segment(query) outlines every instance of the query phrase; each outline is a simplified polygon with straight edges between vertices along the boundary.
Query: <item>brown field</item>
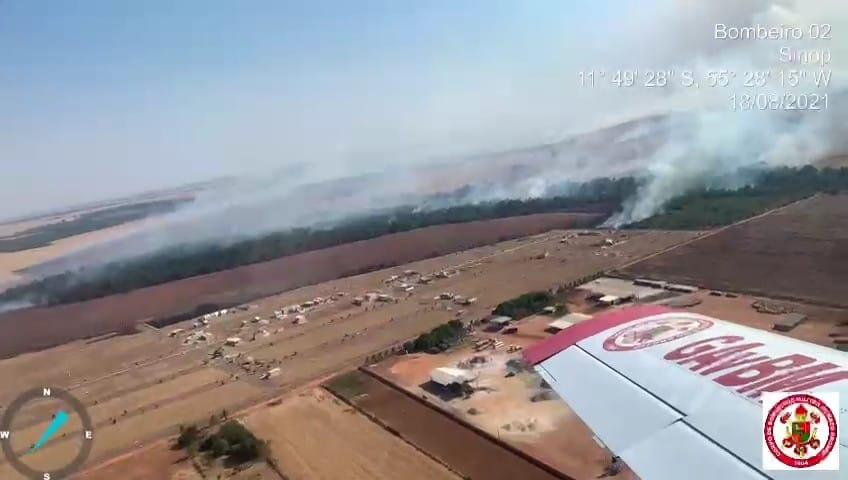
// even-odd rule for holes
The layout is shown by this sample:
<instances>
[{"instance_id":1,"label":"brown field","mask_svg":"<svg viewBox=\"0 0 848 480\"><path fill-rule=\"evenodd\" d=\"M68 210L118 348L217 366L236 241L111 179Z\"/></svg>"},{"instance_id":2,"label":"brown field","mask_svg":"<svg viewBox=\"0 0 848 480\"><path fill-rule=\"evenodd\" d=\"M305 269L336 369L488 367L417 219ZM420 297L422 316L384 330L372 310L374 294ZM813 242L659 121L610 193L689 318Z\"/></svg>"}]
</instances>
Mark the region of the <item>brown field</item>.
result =
<instances>
[{"instance_id":1,"label":"brown field","mask_svg":"<svg viewBox=\"0 0 848 480\"><path fill-rule=\"evenodd\" d=\"M709 291L702 291L694 295L701 300L700 304L685 309L685 310L706 315L774 333L825 346L834 347L834 336L848 337L848 329L840 325L848 320L848 310L808 305L795 302L771 301L780 304L791 306L792 310L805 314L807 318L799 325L787 333L771 329L778 315L757 312L751 304L759 298L745 295L741 295L737 298L718 297L709 295Z\"/></svg>"},{"instance_id":2,"label":"brown field","mask_svg":"<svg viewBox=\"0 0 848 480\"><path fill-rule=\"evenodd\" d=\"M464 426L447 416L434 410L396 390L383 384L367 375L357 372L363 393L353 398L353 403L359 408L378 419L412 443L450 465L461 474L469 478L502 479L539 479L550 480L559 478L518 455Z\"/></svg>"},{"instance_id":3,"label":"brown field","mask_svg":"<svg viewBox=\"0 0 848 480\"><path fill-rule=\"evenodd\" d=\"M144 327L139 333L93 341L78 341L0 361L0 409L24 389L43 386L67 388L87 405L95 419L95 452L88 465L137 450L139 444L149 444L174 434L180 424L207 422L212 413L235 412L255 404L260 411L267 408L261 402L298 389L332 373L362 364L373 353L383 351L453 318L476 319L486 315L496 304L530 290L547 289L627 262L691 238L694 234L682 232L627 232L627 240L610 249L599 249L600 236L580 236L560 244L567 232L554 232L503 242L383 270L300 288L255 301L251 309L215 319L204 329L215 335L213 342L185 346L182 341L191 329L191 320L160 330ZM408 295L398 295L383 280L406 269L428 272L457 269L458 274L417 287ZM293 325L290 319L274 320L270 313L281 306L301 303L317 296L327 297L342 290L348 295L306 311L307 324ZM210 359L209 354L234 334L245 340L237 347L224 347L225 355L240 353L264 364L259 368L243 368L222 358ZM149 465L143 449L121 461L133 472L168 471L172 467ZM355 306L349 299L368 291L393 292L398 301ZM474 305L462 307L432 298L444 290L479 299ZM53 462L72 451L69 441L58 441L38 453ZM34 410L18 420L29 427L44 421L43 410ZM260 325L250 322L255 316L271 320L268 336L253 337ZM282 374L269 380L260 380L258 375L271 366L281 366ZM171 339L168 330L184 327L188 331ZM542 333L536 333L526 341L536 340ZM226 377L222 386L215 381Z\"/></svg>"},{"instance_id":4,"label":"brown field","mask_svg":"<svg viewBox=\"0 0 848 480\"><path fill-rule=\"evenodd\" d=\"M0 288L18 282L25 281L25 276L16 272L27 268L56 259L68 254L119 238L144 228L145 219L99 230L81 234L57 240L47 246L15 252L0 252ZM38 226L37 225L25 225L24 229Z\"/></svg>"},{"instance_id":5,"label":"brown field","mask_svg":"<svg viewBox=\"0 0 848 480\"><path fill-rule=\"evenodd\" d=\"M649 277L694 284L707 288L733 291L839 307L848 307L848 297L845 287L848 279L848 195L820 195L761 217L729 227L715 234L679 247L626 268L623 273L630 276Z\"/></svg>"},{"instance_id":6,"label":"brown field","mask_svg":"<svg viewBox=\"0 0 848 480\"><path fill-rule=\"evenodd\" d=\"M0 315L0 358L48 347L74 340L126 329L128 325L192 310L197 305L205 303L238 303L296 288L366 271L409 262L512 238L535 234L593 219L595 215L571 214L544 214L487 221L431 227L294 255L275 260L137 290L130 293L61 306L22 310Z\"/></svg>"},{"instance_id":7,"label":"brown field","mask_svg":"<svg viewBox=\"0 0 848 480\"><path fill-rule=\"evenodd\" d=\"M76 476L81 480L113 480L117 478L128 480L202 480L201 476L195 471L190 462L186 459L185 452L171 449L168 444L162 443L152 448L144 449L143 460L140 455L124 457L101 468Z\"/></svg>"},{"instance_id":8,"label":"brown field","mask_svg":"<svg viewBox=\"0 0 848 480\"><path fill-rule=\"evenodd\" d=\"M261 438L269 441L273 456L286 476L294 480L328 479L373 480L400 478L414 480L459 479L454 473L371 421L321 389L312 389L279 405L256 411L245 419L246 425Z\"/></svg>"}]
</instances>

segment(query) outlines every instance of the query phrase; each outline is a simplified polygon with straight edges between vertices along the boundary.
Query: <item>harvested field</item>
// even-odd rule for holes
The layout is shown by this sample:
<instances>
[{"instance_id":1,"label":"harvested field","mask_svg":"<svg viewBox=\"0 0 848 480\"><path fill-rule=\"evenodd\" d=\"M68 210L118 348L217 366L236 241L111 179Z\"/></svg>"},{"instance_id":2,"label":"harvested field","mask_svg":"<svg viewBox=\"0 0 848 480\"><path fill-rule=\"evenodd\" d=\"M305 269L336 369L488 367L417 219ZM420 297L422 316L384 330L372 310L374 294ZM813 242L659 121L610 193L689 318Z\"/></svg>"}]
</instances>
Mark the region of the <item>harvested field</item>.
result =
<instances>
[{"instance_id":1,"label":"harvested field","mask_svg":"<svg viewBox=\"0 0 848 480\"><path fill-rule=\"evenodd\" d=\"M735 298L709 295L706 290L693 295L702 302L684 310L702 314L801 340L829 347L834 347L834 338L848 334L845 328L840 328L840 324L848 320L848 310L838 309L786 302L772 301L777 304L786 306L792 310L806 315L805 321L787 332L772 329L774 322L782 316L779 315L760 313L751 306L758 298L745 295L740 295Z\"/></svg>"},{"instance_id":2,"label":"harvested field","mask_svg":"<svg viewBox=\"0 0 848 480\"><path fill-rule=\"evenodd\" d=\"M471 478L500 479L555 479L560 477L546 471L517 454L462 425L455 420L360 372L354 374L362 376L361 387L364 394L354 397L352 401L359 408L378 419L407 440L450 465L461 474Z\"/></svg>"},{"instance_id":3,"label":"harvested field","mask_svg":"<svg viewBox=\"0 0 848 480\"><path fill-rule=\"evenodd\" d=\"M190 462L185 456L184 452L171 449L168 444L163 443L145 451L143 455L135 455L124 457L114 462L92 471L86 472L77 477L81 480L113 480L117 478L124 480L202 480L201 476L195 471Z\"/></svg>"},{"instance_id":4,"label":"harvested field","mask_svg":"<svg viewBox=\"0 0 848 480\"><path fill-rule=\"evenodd\" d=\"M10 284L26 281L27 274L23 271L30 267L54 260L74 252L80 251L141 230L147 222L142 220L132 222L81 234L57 240L46 246L13 252L0 252L0 291Z\"/></svg>"},{"instance_id":5,"label":"harvested field","mask_svg":"<svg viewBox=\"0 0 848 480\"><path fill-rule=\"evenodd\" d=\"M293 480L328 479L375 480L400 478L414 480L447 480L460 478L444 467L321 389L312 389L279 405L257 411L246 418L245 423L256 435L270 443L272 454L285 475Z\"/></svg>"},{"instance_id":6,"label":"harvested field","mask_svg":"<svg viewBox=\"0 0 848 480\"><path fill-rule=\"evenodd\" d=\"M746 222L736 224L717 233L673 249L665 253L630 266L623 270L624 274L635 277L646 277L698 285L707 288L802 301L829 306L848 307L848 296L844 293L848 280L848 195L819 195Z\"/></svg>"},{"instance_id":7,"label":"harvested field","mask_svg":"<svg viewBox=\"0 0 848 480\"><path fill-rule=\"evenodd\" d=\"M596 215L570 214L543 214L513 218L430 227L295 255L275 260L137 290L131 293L49 308L35 308L11 312L0 316L0 357L7 357L28 351L46 348L77 339L125 330L131 325L158 317L168 316L192 310L195 306L206 303L229 304L242 302L303 286L479 246L506 239L535 234L558 228L569 228L577 223L591 221Z\"/></svg>"}]
</instances>

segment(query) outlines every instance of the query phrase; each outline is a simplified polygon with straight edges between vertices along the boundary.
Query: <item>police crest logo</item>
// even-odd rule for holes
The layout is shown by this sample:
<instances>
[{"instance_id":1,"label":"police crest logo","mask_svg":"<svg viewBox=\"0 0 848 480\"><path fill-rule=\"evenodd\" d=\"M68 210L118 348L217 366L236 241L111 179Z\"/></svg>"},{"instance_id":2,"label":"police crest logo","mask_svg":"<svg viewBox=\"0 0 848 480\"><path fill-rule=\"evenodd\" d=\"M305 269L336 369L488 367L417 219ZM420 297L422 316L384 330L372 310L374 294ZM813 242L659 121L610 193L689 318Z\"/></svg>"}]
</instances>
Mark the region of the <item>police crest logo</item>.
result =
<instances>
[{"instance_id":1,"label":"police crest logo","mask_svg":"<svg viewBox=\"0 0 848 480\"><path fill-rule=\"evenodd\" d=\"M604 341L603 348L608 351L624 351L637 350L664 343L691 335L706 329L714 324L710 320L703 318L675 317L653 319L635 324L620 330Z\"/></svg>"},{"instance_id":2,"label":"police crest logo","mask_svg":"<svg viewBox=\"0 0 848 480\"><path fill-rule=\"evenodd\" d=\"M813 394L801 393L769 392L763 394L763 438L763 469L768 470L839 470L838 426L839 393L819 392Z\"/></svg>"}]
</instances>

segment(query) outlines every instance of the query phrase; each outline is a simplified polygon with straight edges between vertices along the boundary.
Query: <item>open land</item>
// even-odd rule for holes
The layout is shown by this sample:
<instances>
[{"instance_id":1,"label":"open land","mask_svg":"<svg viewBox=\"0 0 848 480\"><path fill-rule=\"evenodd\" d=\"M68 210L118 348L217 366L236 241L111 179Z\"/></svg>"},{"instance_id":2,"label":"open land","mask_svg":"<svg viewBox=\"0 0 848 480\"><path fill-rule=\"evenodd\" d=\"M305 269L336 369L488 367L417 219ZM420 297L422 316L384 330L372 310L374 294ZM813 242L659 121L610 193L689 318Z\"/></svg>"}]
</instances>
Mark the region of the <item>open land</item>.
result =
<instances>
[{"instance_id":1,"label":"open land","mask_svg":"<svg viewBox=\"0 0 848 480\"><path fill-rule=\"evenodd\" d=\"M848 206L848 195L819 195L747 222L743 222L623 269L623 274L633 277L647 277L692 284L708 288L747 293L836 307L848 307L848 297L845 293L845 286L848 281Z\"/></svg>"},{"instance_id":2,"label":"open land","mask_svg":"<svg viewBox=\"0 0 848 480\"><path fill-rule=\"evenodd\" d=\"M300 288L252 302L246 309L212 319L207 327L195 328L192 319L161 329L146 327L131 335L82 340L0 361L0 405L7 405L15 395L28 388L47 386L67 388L87 405L96 423L95 448L89 466L153 443L177 432L179 424L205 423L213 413L236 412L291 392L333 373L362 364L366 357L389 349L453 318L478 319L488 314L496 304L528 291L552 288L618 266L693 237L693 232L628 232L615 247L603 249L599 245L604 236L576 236L559 230L499 243L395 267ZM446 271L450 274L402 293L385 281L393 275L404 275L405 269L426 273ZM279 319L272 313L287 305L301 305L318 297L324 300L304 309L302 322L294 322L294 314ZM38 453L47 465L73 449L70 441L59 441ZM445 290L478 300L467 307L433 298ZM130 471L149 471L148 459L143 453L121 459ZM355 306L350 299L368 292L384 292L393 299L386 302L373 301ZM25 428L40 429L38 409L18 418ZM223 346L224 339L237 336L243 340L238 346ZM261 375L279 366L278 375L263 381ZM202 331L207 335L203 341L187 337ZM186 330L170 337L174 329Z\"/></svg>"},{"instance_id":3,"label":"open land","mask_svg":"<svg viewBox=\"0 0 848 480\"><path fill-rule=\"evenodd\" d=\"M0 315L0 358L116 331L124 332L141 322L192 311L200 304L233 305L303 286L488 244L502 240L536 234L558 228L568 228L576 222L596 218L592 215L570 214L544 214L487 221L430 227L303 253L269 261L141 289L128 293L54 307L19 310Z\"/></svg>"},{"instance_id":4,"label":"open land","mask_svg":"<svg viewBox=\"0 0 848 480\"><path fill-rule=\"evenodd\" d=\"M26 280L26 269L43 263L51 261L69 254L111 241L141 230L145 228L149 221L144 220L135 221L72 236L54 241L48 245L29 249L11 252L0 252L0 289Z\"/></svg>"},{"instance_id":5,"label":"open land","mask_svg":"<svg viewBox=\"0 0 848 480\"><path fill-rule=\"evenodd\" d=\"M549 472L456 422L451 418L360 372L356 372L362 393L353 397L351 401L359 408L375 417L409 441L450 465L466 477L498 480L519 478L531 480L552 480L560 477Z\"/></svg>"},{"instance_id":6,"label":"open land","mask_svg":"<svg viewBox=\"0 0 848 480\"><path fill-rule=\"evenodd\" d=\"M325 391L315 388L278 405L257 411L245 418L246 425L258 436L269 441L273 456L277 463L283 466L287 476L293 479L328 479L375 480L400 478L414 480L444 480L459 479L457 475L395 436L389 434L379 426Z\"/></svg>"}]
</instances>

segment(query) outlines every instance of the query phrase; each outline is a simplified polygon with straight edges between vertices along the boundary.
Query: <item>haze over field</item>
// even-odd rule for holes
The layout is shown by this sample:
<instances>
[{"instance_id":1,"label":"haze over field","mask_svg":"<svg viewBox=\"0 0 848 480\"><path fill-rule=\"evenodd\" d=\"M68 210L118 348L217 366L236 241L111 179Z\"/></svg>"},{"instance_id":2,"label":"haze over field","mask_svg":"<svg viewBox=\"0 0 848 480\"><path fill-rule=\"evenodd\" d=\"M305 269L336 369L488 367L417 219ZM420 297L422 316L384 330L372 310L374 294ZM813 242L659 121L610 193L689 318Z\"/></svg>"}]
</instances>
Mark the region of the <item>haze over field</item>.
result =
<instances>
[{"instance_id":1,"label":"haze over field","mask_svg":"<svg viewBox=\"0 0 848 480\"><path fill-rule=\"evenodd\" d=\"M116 256L148 252L176 243L232 240L290 227L330 222L377 208L467 202L564 194L573 183L608 176L641 175L647 179L642 189L607 224L617 226L649 217L675 196L702 186L738 187L751 180L734 175L741 168L762 165L797 165L848 152L844 84L848 54L848 14L839 0L763 0L710 2L661 0L636 4L608 1L575 2L429 2L423 6L380 1L354 6L347 2L316 2L303 5L256 2L238 7L202 2L123 4L104 2L58 5L48 18L30 2L10 1L0 3L0 59L7 73L0 75L0 148L4 153L4 175L0 176L0 217L222 176L236 178L222 187L202 191L193 204L155 222L148 231L110 250ZM728 111L728 99L734 89L578 87L579 70L635 68L728 68L741 71L775 66L778 44L768 41L714 41L713 25L803 25L825 21L833 25L831 107L827 111L786 114ZM431 195L459 192L440 203Z\"/></svg>"}]
</instances>

